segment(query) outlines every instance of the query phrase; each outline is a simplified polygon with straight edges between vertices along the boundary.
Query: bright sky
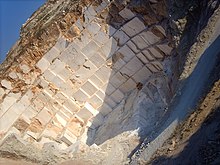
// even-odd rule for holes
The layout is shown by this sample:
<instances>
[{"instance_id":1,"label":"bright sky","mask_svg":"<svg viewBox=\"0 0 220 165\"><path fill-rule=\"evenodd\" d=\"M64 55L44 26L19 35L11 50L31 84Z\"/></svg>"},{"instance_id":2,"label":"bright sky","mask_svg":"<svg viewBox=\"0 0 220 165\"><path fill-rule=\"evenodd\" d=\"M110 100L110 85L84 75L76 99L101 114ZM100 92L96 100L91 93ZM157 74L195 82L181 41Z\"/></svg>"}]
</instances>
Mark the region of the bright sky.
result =
<instances>
[{"instance_id":1,"label":"bright sky","mask_svg":"<svg viewBox=\"0 0 220 165\"><path fill-rule=\"evenodd\" d=\"M15 43L19 37L20 28L32 14L35 11L42 5L43 5L46 0L0 0L0 63L2 63L7 53L10 49Z\"/></svg>"}]
</instances>

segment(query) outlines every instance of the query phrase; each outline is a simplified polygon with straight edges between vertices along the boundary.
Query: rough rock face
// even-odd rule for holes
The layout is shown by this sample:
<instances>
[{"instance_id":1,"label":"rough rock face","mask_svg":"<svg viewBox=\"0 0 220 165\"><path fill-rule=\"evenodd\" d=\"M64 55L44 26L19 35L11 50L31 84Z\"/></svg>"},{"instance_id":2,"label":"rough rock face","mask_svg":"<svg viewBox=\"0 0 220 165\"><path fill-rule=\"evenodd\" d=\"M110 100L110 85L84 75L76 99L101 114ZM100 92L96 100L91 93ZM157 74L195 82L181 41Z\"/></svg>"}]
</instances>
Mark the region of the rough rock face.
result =
<instances>
[{"instance_id":1,"label":"rough rock face","mask_svg":"<svg viewBox=\"0 0 220 165\"><path fill-rule=\"evenodd\" d=\"M191 46L207 23L209 18L218 6L218 1L187 2L157 0L141 1L133 0L129 1L117 0L113 1L103 0L92 1L50 0L31 16L31 18L22 26L20 38L9 53L6 60L0 67L0 137L1 141L0 152L3 156L7 154L42 164L52 164L70 159L86 164L127 164L140 145L166 118L169 106L176 93L176 89L180 87L179 75L183 78L189 74L195 59L188 58L196 54L196 50L187 55ZM189 26L193 18L199 21ZM183 7L183 11L178 11L179 6ZM204 8L206 15L200 14ZM183 63L186 58L190 64ZM197 15L193 15L196 11Z\"/></svg>"}]
</instances>

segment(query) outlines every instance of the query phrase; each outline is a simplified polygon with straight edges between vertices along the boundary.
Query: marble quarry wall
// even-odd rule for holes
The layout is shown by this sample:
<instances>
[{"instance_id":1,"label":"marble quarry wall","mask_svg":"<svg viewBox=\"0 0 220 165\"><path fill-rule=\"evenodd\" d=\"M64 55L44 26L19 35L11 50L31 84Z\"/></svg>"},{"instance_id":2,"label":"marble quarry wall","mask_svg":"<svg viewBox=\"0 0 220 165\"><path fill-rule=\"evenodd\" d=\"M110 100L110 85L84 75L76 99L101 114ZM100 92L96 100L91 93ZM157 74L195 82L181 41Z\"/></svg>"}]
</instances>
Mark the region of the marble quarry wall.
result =
<instances>
[{"instance_id":1,"label":"marble quarry wall","mask_svg":"<svg viewBox=\"0 0 220 165\"><path fill-rule=\"evenodd\" d=\"M88 147L102 146L103 152L109 153L108 149L123 141L123 145L127 144L126 151L120 160L124 160L147 135L158 125L165 114L173 96L176 85L178 71L174 71L173 47L172 38L169 33L167 3L163 1L112 1L104 0L98 1L85 2L81 7L82 12L74 16L67 14L63 22L59 24L59 19L51 29L47 28L48 33L42 30L42 34L48 34L51 30L56 37L50 37L44 36L45 43L35 45L31 48L26 50L26 55L15 57L16 61L5 73L0 80L0 138L3 143L10 134L14 134L22 140L40 148L49 143L55 143L60 150L67 150L74 146L84 146L89 151ZM29 53L39 46L48 48L36 55ZM29 21L23 31L27 37L29 31L25 32L32 25ZM52 1L52 8L63 5ZM69 11L61 8L60 12L64 15ZM20 52L13 48L14 54ZM22 41L23 45L28 41Z\"/></svg>"}]
</instances>

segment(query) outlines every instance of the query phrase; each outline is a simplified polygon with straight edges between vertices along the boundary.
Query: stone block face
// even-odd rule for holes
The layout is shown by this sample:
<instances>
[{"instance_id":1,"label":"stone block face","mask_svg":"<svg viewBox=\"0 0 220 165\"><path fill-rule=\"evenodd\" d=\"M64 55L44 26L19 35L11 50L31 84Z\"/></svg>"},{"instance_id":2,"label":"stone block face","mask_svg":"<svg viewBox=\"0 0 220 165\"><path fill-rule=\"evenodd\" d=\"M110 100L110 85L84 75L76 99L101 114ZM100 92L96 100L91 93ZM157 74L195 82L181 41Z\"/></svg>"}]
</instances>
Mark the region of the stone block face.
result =
<instances>
[{"instance_id":1,"label":"stone block face","mask_svg":"<svg viewBox=\"0 0 220 165\"><path fill-rule=\"evenodd\" d=\"M23 73L27 74L30 70L29 66L28 66L24 64L22 64L21 66L20 64L20 69L21 69Z\"/></svg>"},{"instance_id":2,"label":"stone block face","mask_svg":"<svg viewBox=\"0 0 220 165\"><path fill-rule=\"evenodd\" d=\"M74 135L68 130L66 130L63 135L62 134L61 140L69 146L73 144L77 141L77 137Z\"/></svg>"},{"instance_id":3,"label":"stone block face","mask_svg":"<svg viewBox=\"0 0 220 165\"><path fill-rule=\"evenodd\" d=\"M93 117L93 115L88 109L84 107L85 108L82 108L78 113L77 111L76 115L85 122L89 120L89 119Z\"/></svg>"},{"instance_id":4,"label":"stone block face","mask_svg":"<svg viewBox=\"0 0 220 165\"><path fill-rule=\"evenodd\" d=\"M124 46L120 48L118 52L120 52L123 56L123 60L126 62L130 61L135 55L133 51L126 45L124 45Z\"/></svg>"},{"instance_id":5,"label":"stone block face","mask_svg":"<svg viewBox=\"0 0 220 165\"><path fill-rule=\"evenodd\" d=\"M83 53L79 52L76 52L76 54L74 54L74 58L73 61L70 62L74 62L76 65L80 66L84 64L88 59L88 57L86 57ZM69 64L70 60L69 62L66 63Z\"/></svg>"},{"instance_id":6,"label":"stone block face","mask_svg":"<svg viewBox=\"0 0 220 165\"><path fill-rule=\"evenodd\" d=\"M103 90L103 93L109 95L115 91L117 89L110 83L108 83L104 85L101 89L102 92ZM105 98L104 96L103 99ZM116 84L116 83L115 82L115 84Z\"/></svg>"},{"instance_id":7,"label":"stone block face","mask_svg":"<svg viewBox=\"0 0 220 165\"><path fill-rule=\"evenodd\" d=\"M57 58L55 61L57 60L62 62L63 63L69 64L71 61L71 63L74 62L74 56L73 51L67 48L66 50L62 52L58 60Z\"/></svg>"},{"instance_id":8,"label":"stone block face","mask_svg":"<svg viewBox=\"0 0 220 165\"><path fill-rule=\"evenodd\" d=\"M141 82L143 85L145 82L149 77L152 73L150 72L148 68L144 67L142 68L138 71L138 72L133 75L133 78L136 82L137 83Z\"/></svg>"},{"instance_id":9,"label":"stone block face","mask_svg":"<svg viewBox=\"0 0 220 165\"><path fill-rule=\"evenodd\" d=\"M26 101L30 102L30 101L34 96L34 92L30 89L21 97L20 101L26 103L28 102Z\"/></svg>"},{"instance_id":10,"label":"stone block face","mask_svg":"<svg viewBox=\"0 0 220 165\"><path fill-rule=\"evenodd\" d=\"M7 89L10 89L8 90L13 89L12 86L11 82L7 80L2 80L1 83L1 85Z\"/></svg>"},{"instance_id":11,"label":"stone block face","mask_svg":"<svg viewBox=\"0 0 220 165\"><path fill-rule=\"evenodd\" d=\"M75 91L76 92L78 90L77 85L75 89L74 90L73 85L71 81L69 80L67 81L61 86L60 91L61 91L64 96L65 94L65 97L71 97Z\"/></svg>"},{"instance_id":12,"label":"stone block face","mask_svg":"<svg viewBox=\"0 0 220 165\"><path fill-rule=\"evenodd\" d=\"M75 98L73 99L79 102L85 102L88 98L89 96L84 92L80 89L81 90L79 90L75 93L74 93L72 97Z\"/></svg>"},{"instance_id":13,"label":"stone block face","mask_svg":"<svg viewBox=\"0 0 220 165\"><path fill-rule=\"evenodd\" d=\"M164 28L160 25L155 25L156 28L165 36L166 36L166 33Z\"/></svg>"},{"instance_id":14,"label":"stone block face","mask_svg":"<svg viewBox=\"0 0 220 165\"><path fill-rule=\"evenodd\" d=\"M118 30L113 36L118 43L119 46L121 46L125 44L130 38L121 30Z\"/></svg>"},{"instance_id":15,"label":"stone block face","mask_svg":"<svg viewBox=\"0 0 220 165\"><path fill-rule=\"evenodd\" d=\"M49 69L47 70L43 73L43 78L49 82L53 80L54 79L56 75L50 70Z\"/></svg>"},{"instance_id":16,"label":"stone block face","mask_svg":"<svg viewBox=\"0 0 220 165\"><path fill-rule=\"evenodd\" d=\"M63 114L65 117L69 119L73 116L71 112L70 111L65 109L66 108L60 107L59 110L59 112Z\"/></svg>"},{"instance_id":17,"label":"stone block face","mask_svg":"<svg viewBox=\"0 0 220 165\"><path fill-rule=\"evenodd\" d=\"M89 57L93 56L94 52L95 54L96 52L99 48L99 47L94 41L90 41L82 50L82 52L87 58L91 58Z\"/></svg>"},{"instance_id":18,"label":"stone block face","mask_svg":"<svg viewBox=\"0 0 220 165\"><path fill-rule=\"evenodd\" d=\"M81 38L75 38L72 43L72 44L76 45L79 49L77 50L81 50L85 45L81 40Z\"/></svg>"},{"instance_id":19,"label":"stone block face","mask_svg":"<svg viewBox=\"0 0 220 165\"><path fill-rule=\"evenodd\" d=\"M149 61L141 52L137 54L137 58L144 64L150 63L149 62Z\"/></svg>"},{"instance_id":20,"label":"stone block face","mask_svg":"<svg viewBox=\"0 0 220 165\"><path fill-rule=\"evenodd\" d=\"M122 27L123 31L127 32L125 33L127 34L131 37L137 34L143 30L145 29L145 25L144 24L139 18L135 17Z\"/></svg>"},{"instance_id":21,"label":"stone block face","mask_svg":"<svg viewBox=\"0 0 220 165\"><path fill-rule=\"evenodd\" d=\"M116 62L112 64L112 69L117 72L118 71L127 63L122 59L120 57Z\"/></svg>"},{"instance_id":22,"label":"stone block face","mask_svg":"<svg viewBox=\"0 0 220 165\"><path fill-rule=\"evenodd\" d=\"M67 81L73 74L73 72L68 69L66 67L62 69L57 75L58 76L64 81Z\"/></svg>"},{"instance_id":23,"label":"stone block face","mask_svg":"<svg viewBox=\"0 0 220 165\"><path fill-rule=\"evenodd\" d=\"M105 33L103 31L99 31L94 37L95 38L93 38L96 43L101 47L109 40L109 36Z\"/></svg>"},{"instance_id":24,"label":"stone block face","mask_svg":"<svg viewBox=\"0 0 220 165\"><path fill-rule=\"evenodd\" d=\"M15 113L14 110L16 109L14 109L15 107L14 106L12 107L5 113L4 114L0 119L0 132L2 133L6 133L9 129L14 123L18 118L20 114Z\"/></svg>"},{"instance_id":25,"label":"stone block face","mask_svg":"<svg viewBox=\"0 0 220 165\"><path fill-rule=\"evenodd\" d=\"M32 138L30 139L38 140L40 135L40 133L38 132L33 132L29 130L27 131L26 132L26 136L25 134L24 139L27 139ZM42 130L41 129L41 131L42 131Z\"/></svg>"},{"instance_id":26,"label":"stone block face","mask_svg":"<svg viewBox=\"0 0 220 165\"><path fill-rule=\"evenodd\" d=\"M106 83L108 80L111 74L111 69L105 66L102 66L96 73L95 75L104 83Z\"/></svg>"},{"instance_id":27,"label":"stone block face","mask_svg":"<svg viewBox=\"0 0 220 165\"><path fill-rule=\"evenodd\" d=\"M62 38L64 37L59 37L61 38L58 38L56 45L55 43L55 47L58 51L62 51L67 47L68 43L67 43L66 39Z\"/></svg>"},{"instance_id":28,"label":"stone block face","mask_svg":"<svg viewBox=\"0 0 220 165\"><path fill-rule=\"evenodd\" d=\"M163 57L163 55L154 48L153 47L148 49L151 53L156 59L162 59Z\"/></svg>"},{"instance_id":29,"label":"stone block face","mask_svg":"<svg viewBox=\"0 0 220 165\"><path fill-rule=\"evenodd\" d=\"M27 105L21 102L16 102L18 103L13 104L9 110L11 109L15 111L14 112L20 115L22 114L29 105Z\"/></svg>"},{"instance_id":30,"label":"stone block face","mask_svg":"<svg viewBox=\"0 0 220 165\"><path fill-rule=\"evenodd\" d=\"M99 31L101 27L100 25L94 22L92 22L86 27L88 31L92 36L96 35Z\"/></svg>"},{"instance_id":31,"label":"stone block face","mask_svg":"<svg viewBox=\"0 0 220 165\"><path fill-rule=\"evenodd\" d=\"M99 89L100 88L105 84L94 74L92 77L90 77L88 81L92 83L95 87Z\"/></svg>"},{"instance_id":32,"label":"stone block face","mask_svg":"<svg viewBox=\"0 0 220 165\"><path fill-rule=\"evenodd\" d=\"M83 82L87 81L89 77L90 77L96 72L97 68L92 62L88 61L77 71L76 71L75 75Z\"/></svg>"},{"instance_id":33,"label":"stone block face","mask_svg":"<svg viewBox=\"0 0 220 165\"><path fill-rule=\"evenodd\" d=\"M149 63L150 64L146 64L146 67L153 73L159 72L158 71L156 67L155 69L155 66L153 64Z\"/></svg>"},{"instance_id":34,"label":"stone block face","mask_svg":"<svg viewBox=\"0 0 220 165\"><path fill-rule=\"evenodd\" d=\"M113 55L118 48L118 44L116 40L112 37L104 44L105 45L100 48L102 53L103 53L103 54L105 58L106 59L107 59Z\"/></svg>"},{"instance_id":35,"label":"stone block face","mask_svg":"<svg viewBox=\"0 0 220 165\"><path fill-rule=\"evenodd\" d=\"M124 92L122 93L127 93L131 91L136 88L136 84L134 80L130 78L124 83L124 84L119 87L120 91Z\"/></svg>"},{"instance_id":36,"label":"stone block face","mask_svg":"<svg viewBox=\"0 0 220 165\"><path fill-rule=\"evenodd\" d=\"M159 41L160 41L160 38L155 35L150 31L145 31L141 33L140 32L140 36L150 45L150 44L154 44Z\"/></svg>"},{"instance_id":37,"label":"stone block face","mask_svg":"<svg viewBox=\"0 0 220 165\"><path fill-rule=\"evenodd\" d=\"M61 105L67 100L67 97L61 93L59 91L58 94L57 92L53 98Z\"/></svg>"},{"instance_id":38,"label":"stone block face","mask_svg":"<svg viewBox=\"0 0 220 165\"><path fill-rule=\"evenodd\" d=\"M42 125L46 125L52 118L52 115L46 107L44 107L36 117L37 121L38 119Z\"/></svg>"},{"instance_id":39,"label":"stone block face","mask_svg":"<svg viewBox=\"0 0 220 165\"><path fill-rule=\"evenodd\" d=\"M0 111L1 109L0 113L0 117L15 103L21 95L20 93L15 94L13 93L9 93L4 99L2 103L0 105Z\"/></svg>"},{"instance_id":40,"label":"stone block face","mask_svg":"<svg viewBox=\"0 0 220 165\"><path fill-rule=\"evenodd\" d=\"M112 110L112 108L108 105L105 103L101 104L103 105L97 110L104 116L105 116L111 112Z\"/></svg>"},{"instance_id":41,"label":"stone block face","mask_svg":"<svg viewBox=\"0 0 220 165\"><path fill-rule=\"evenodd\" d=\"M163 52L167 55L171 55L170 54L173 48L167 45L169 44L165 43L163 44L158 44L157 47Z\"/></svg>"},{"instance_id":42,"label":"stone block face","mask_svg":"<svg viewBox=\"0 0 220 165\"><path fill-rule=\"evenodd\" d=\"M137 47L133 42L134 41L130 40L125 44L136 54L140 52L138 51L140 51Z\"/></svg>"},{"instance_id":43,"label":"stone block face","mask_svg":"<svg viewBox=\"0 0 220 165\"><path fill-rule=\"evenodd\" d=\"M54 131L57 127L54 126L54 127L47 128L43 131L41 135L43 138L42 139L45 137L50 137L52 139L57 139L58 133L55 131Z\"/></svg>"},{"instance_id":44,"label":"stone block face","mask_svg":"<svg viewBox=\"0 0 220 165\"><path fill-rule=\"evenodd\" d=\"M31 122L32 118L34 118L37 114L38 113L35 108L31 105L28 107L27 108L23 113L21 117L25 119L25 122L26 120L29 124Z\"/></svg>"},{"instance_id":45,"label":"stone block face","mask_svg":"<svg viewBox=\"0 0 220 165\"><path fill-rule=\"evenodd\" d=\"M81 135L83 128L83 123L75 117L73 117L73 118L69 123L67 129L69 131L74 135L77 137L79 137Z\"/></svg>"},{"instance_id":46,"label":"stone block face","mask_svg":"<svg viewBox=\"0 0 220 165\"><path fill-rule=\"evenodd\" d=\"M148 46L150 45L140 36L138 35L132 38L133 43L135 43L138 49L141 50L147 47Z\"/></svg>"},{"instance_id":47,"label":"stone block face","mask_svg":"<svg viewBox=\"0 0 220 165\"><path fill-rule=\"evenodd\" d=\"M95 91L99 90L92 84L88 81L80 88L88 95L91 96L95 93L97 92Z\"/></svg>"},{"instance_id":48,"label":"stone block face","mask_svg":"<svg viewBox=\"0 0 220 165\"><path fill-rule=\"evenodd\" d=\"M64 129L63 125L60 123L56 117L54 117L47 125L46 129L43 131L51 132L51 131L55 133L55 137L56 136L59 134L60 135L61 134L63 129Z\"/></svg>"},{"instance_id":49,"label":"stone block face","mask_svg":"<svg viewBox=\"0 0 220 165\"><path fill-rule=\"evenodd\" d=\"M84 106L86 109L90 111L93 115L94 116L96 116L99 112L98 113L97 109L94 108L90 103L86 102Z\"/></svg>"},{"instance_id":50,"label":"stone block face","mask_svg":"<svg viewBox=\"0 0 220 165\"><path fill-rule=\"evenodd\" d=\"M68 42L73 39L77 37L79 34L80 36L81 31L77 26L73 24L66 33L65 36L70 40Z\"/></svg>"},{"instance_id":51,"label":"stone block face","mask_svg":"<svg viewBox=\"0 0 220 165\"><path fill-rule=\"evenodd\" d=\"M140 69L144 66L143 65L140 60L136 57L132 58L125 66L130 72L129 76L130 75L133 75L135 73Z\"/></svg>"},{"instance_id":52,"label":"stone block face","mask_svg":"<svg viewBox=\"0 0 220 165\"><path fill-rule=\"evenodd\" d=\"M154 66L158 71L162 71L164 69L162 64L158 61L155 61L151 63L153 64L151 65L155 65Z\"/></svg>"},{"instance_id":53,"label":"stone block face","mask_svg":"<svg viewBox=\"0 0 220 165\"><path fill-rule=\"evenodd\" d=\"M93 6L89 6L87 9L90 14L90 15L94 16L98 15L97 14Z\"/></svg>"},{"instance_id":54,"label":"stone block face","mask_svg":"<svg viewBox=\"0 0 220 165\"><path fill-rule=\"evenodd\" d=\"M72 61L68 61L67 64L69 68L70 68L72 72L75 72L80 69L80 65L79 65Z\"/></svg>"},{"instance_id":55,"label":"stone block face","mask_svg":"<svg viewBox=\"0 0 220 165\"><path fill-rule=\"evenodd\" d=\"M111 94L111 98L117 103L120 103L124 97L124 95L118 88L116 91Z\"/></svg>"},{"instance_id":56,"label":"stone block face","mask_svg":"<svg viewBox=\"0 0 220 165\"><path fill-rule=\"evenodd\" d=\"M103 124L104 120L104 119L103 115L99 113L99 114L94 117L92 123L95 127L97 127Z\"/></svg>"},{"instance_id":57,"label":"stone block face","mask_svg":"<svg viewBox=\"0 0 220 165\"><path fill-rule=\"evenodd\" d=\"M118 72L112 77L111 82L111 84L116 88L117 88L124 83L127 79L119 72Z\"/></svg>"},{"instance_id":58,"label":"stone block face","mask_svg":"<svg viewBox=\"0 0 220 165\"><path fill-rule=\"evenodd\" d=\"M105 97L104 102L108 105L113 109L114 109L114 108L117 104L114 100L109 97Z\"/></svg>"},{"instance_id":59,"label":"stone block face","mask_svg":"<svg viewBox=\"0 0 220 165\"><path fill-rule=\"evenodd\" d=\"M107 29L107 33L109 36L113 36L113 35L117 30L113 27L109 25Z\"/></svg>"},{"instance_id":60,"label":"stone block face","mask_svg":"<svg viewBox=\"0 0 220 165\"><path fill-rule=\"evenodd\" d=\"M39 78L40 82L39 80L39 85L43 88L44 88L48 87L49 83L49 82L44 79L44 77L40 76Z\"/></svg>"},{"instance_id":61,"label":"stone block face","mask_svg":"<svg viewBox=\"0 0 220 165\"><path fill-rule=\"evenodd\" d=\"M12 71L12 72L9 73L9 77L13 79L17 79L18 77L17 73Z\"/></svg>"},{"instance_id":62,"label":"stone block face","mask_svg":"<svg viewBox=\"0 0 220 165\"><path fill-rule=\"evenodd\" d=\"M24 118L20 117L21 118L18 118L14 124L14 127L22 133L26 132L25 131L28 127L30 123L27 122Z\"/></svg>"},{"instance_id":63,"label":"stone block face","mask_svg":"<svg viewBox=\"0 0 220 165\"><path fill-rule=\"evenodd\" d=\"M105 62L105 60L102 56L100 52L98 52L94 53L94 54L89 60L98 68L100 68Z\"/></svg>"},{"instance_id":64,"label":"stone block face","mask_svg":"<svg viewBox=\"0 0 220 165\"><path fill-rule=\"evenodd\" d=\"M5 91L4 89L0 87L0 99L2 99L3 95L4 97Z\"/></svg>"},{"instance_id":65,"label":"stone block face","mask_svg":"<svg viewBox=\"0 0 220 165\"><path fill-rule=\"evenodd\" d=\"M44 104L39 98L35 98L32 103L34 108L37 109L35 110L39 112L42 108L43 110Z\"/></svg>"},{"instance_id":66,"label":"stone block face","mask_svg":"<svg viewBox=\"0 0 220 165\"><path fill-rule=\"evenodd\" d=\"M74 25L80 30L82 31L84 29L82 25L81 19L78 19L75 23Z\"/></svg>"},{"instance_id":67,"label":"stone block face","mask_svg":"<svg viewBox=\"0 0 220 165\"><path fill-rule=\"evenodd\" d=\"M66 100L64 104L63 105L63 106L66 110L72 114L76 113L79 109L79 108L74 102L70 100Z\"/></svg>"},{"instance_id":68,"label":"stone block face","mask_svg":"<svg viewBox=\"0 0 220 165\"><path fill-rule=\"evenodd\" d=\"M106 7L108 4L108 2L104 1L103 0L100 4L100 6L99 4L96 8L95 6L95 11L98 13L96 14L101 13L101 11L103 11Z\"/></svg>"},{"instance_id":69,"label":"stone block face","mask_svg":"<svg viewBox=\"0 0 220 165\"><path fill-rule=\"evenodd\" d=\"M37 98L43 102L45 106L46 105L49 103L50 103L50 102L53 98L52 99L51 95L54 96L56 92L55 91L56 88L55 87L53 84L50 84L48 87L43 90L37 95L36 94L36 98ZM48 92L49 90L50 92L51 93Z\"/></svg>"},{"instance_id":70,"label":"stone block face","mask_svg":"<svg viewBox=\"0 0 220 165\"><path fill-rule=\"evenodd\" d=\"M123 10L119 12L120 17L121 16L126 20L128 20L134 17L135 16L133 12L129 9L128 8L124 8Z\"/></svg>"},{"instance_id":71,"label":"stone block face","mask_svg":"<svg viewBox=\"0 0 220 165\"><path fill-rule=\"evenodd\" d=\"M104 86L105 88L98 91L96 94L98 97L99 98L103 101L105 97L105 92L106 86Z\"/></svg>"},{"instance_id":72,"label":"stone block face","mask_svg":"<svg viewBox=\"0 0 220 165\"><path fill-rule=\"evenodd\" d=\"M65 82L60 78L57 76L56 76L51 80L51 84L52 82L57 88L61 88Z\"/></svg>"},{"instance_id":73,"label":"stone block face","mask_svg":"<svg viewBox=\"0 0 220 165\"><path fill-rule=\"evenodd\" d=\"M91 36L87 30L83 30L81 34L81 35L80 39L82 48L86 46L91 40Z\"/></svg>"},{"instance_id":74,"label":"stone block face","mask_svg":"<svg viewBox=\"0 0 220 165\"><path fill-rule=\"evenodd\" d=\"M67 119L62 113L58 112L55 116L56 120L60 122L63 127L65 127L67 123Z\"/></svg>"},{"instance_id":75,"label":"stone block face","mask_svg":"<svg viewBox=\"0 0 220 165\"><path fill-rule=\"evenodd\" d=\"M95 109L97 109L101 106L103 102L97 95L93 95L88 101Z\"/></svg>"},{"instance_id":76,"label":"stone block face","mask_svg":"<svg viewBox=\"0 0 220 165\"><path fill-rule=\"evenodd\" d=\"M19 102L15 103L3 114L3 115L0 119L0 133L1 131L3 132L7 131L14 123L23 112L25 111L26 107L25 105Z\"/></svg>"},{"instance_id":77,"label":"stone block face","mask_svg":"<svg viewBox=\"0 0 220 165\"><path fill-rule=\"evenodd\" d=\"M126 108L128 104L133 104L131 100L136 96L132 95L130 101L130 92L139 90L140 82L144 85L150 76L155 73L163 71L163 61L165 57L171 53L172 49L169 45L164 28L159 24L148 27L143 22L146 18L136 11L132 12L129 5L116 1L103 0L99 6L91 6L98 5L96 1L83 8L83 16L75 22L75 18L73 18L74 25L67 29L67 33L61 35L57 42L36 64L36 71L25 64L19 64L20 70L14 70L9 73L9 78L14 80L23 79L30 89L27 93L17 94L10 93L10 89L17 90L12 88L13 83L5 79L1 81L0 96L1 101L0 108L0 133L6 133L15 127L20 133L24 132L24 139L41 140L33 143L38 143L41 145L47 142L57 140L68 146L80 141L88 142L89 136L93 137L91 130L98 134L96 138L104 132L97 127L109 127L105 125L113 122L107 115L111 113L110 115L118 114L126 102ZM73 37L69 36L74 30L77 34ZM155 90L157 84L159 82L154 82ZM128 95L129 101L124 100ZM26 77L31 75L31 80ZM148 94L153 97L153 93ZM111 11L112 8L117 11ZM108 132L107 134L102 136L108 136Z\"/></svg>"},{"instance_id":78,"label":"stone block face","mask_svg":"<svg viewBox=\"0 0 220 165\"><path fill-rule=\"evenodd\" d=\"M46 69L50 66L50 62L43 57L43 58L40 59L36 65L41 71L42 72L44 72L46 70L48 70Z\"/></svg>"},{"instance_id":79,"label":"stone block face","mask_svg":"<svg viewBox=\"0 0 220 165\"><path fill-rule=\"evenodd\" d=\"M155 59L149 52L148 50L144 50L143 52L142 50L142 54L144 54L144 55L148 60L149 61L154 61Z\"/></svg>"},{"instance_id":80,"label":"stone block face","mask_svg":"<svg viewBox=\"0 0 220 165\"><path fill-rule=\"evenodd\" d=\"M63 69L65 68L65 63L64 63L58 59L56 59L52 64L52 66L51 64L49 68L53 73L57 74Z\"/></svg>"},{"instance_id":81,"label":"stone block face","mask_svg":"<svg viewBox=\"0 0 220 165\"><path fill-rule=\"evenodd\" d=\"M85 25L89 24L95 17L97 13L96 12L93 7L89 6L91 7L86 8L88 9L84 11L84 15Z\"/></svg>"},{"instance_id":82,"label":"stone block face","mask_svg":"<svg viewBox=\"0 0 220 165\"><path fill-rule=\"evenodd\" d=\"M50 63L52 63L52 61L60 55L60 51L57 51L59 50L55 47L52 47L44 56L45 60L46 60Z\"/></svg>"}]
</instances>

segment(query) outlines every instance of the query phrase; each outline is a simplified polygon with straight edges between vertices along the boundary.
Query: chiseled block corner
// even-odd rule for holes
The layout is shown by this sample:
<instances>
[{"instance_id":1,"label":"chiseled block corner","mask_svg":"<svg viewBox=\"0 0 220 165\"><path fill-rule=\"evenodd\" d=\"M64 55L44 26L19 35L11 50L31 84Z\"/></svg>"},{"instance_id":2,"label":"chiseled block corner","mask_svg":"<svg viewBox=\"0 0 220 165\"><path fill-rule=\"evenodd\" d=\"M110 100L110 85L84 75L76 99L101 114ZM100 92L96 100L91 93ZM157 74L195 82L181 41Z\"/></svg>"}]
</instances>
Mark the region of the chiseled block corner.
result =
<instances>
[{"instance_id":1,"label":"chiseled block corner","mask_svg":"<svg viewBox=\"0 0 220 165\"><path fill-rule=\"evenodd\" d=\"M74 144L77 140L77 137L74 135L68 130L66 130L63 134L60 139L65 143L70 146L70 145Z\"/></svg>"}]
</instances>

